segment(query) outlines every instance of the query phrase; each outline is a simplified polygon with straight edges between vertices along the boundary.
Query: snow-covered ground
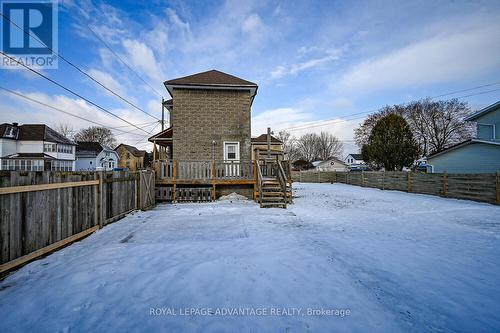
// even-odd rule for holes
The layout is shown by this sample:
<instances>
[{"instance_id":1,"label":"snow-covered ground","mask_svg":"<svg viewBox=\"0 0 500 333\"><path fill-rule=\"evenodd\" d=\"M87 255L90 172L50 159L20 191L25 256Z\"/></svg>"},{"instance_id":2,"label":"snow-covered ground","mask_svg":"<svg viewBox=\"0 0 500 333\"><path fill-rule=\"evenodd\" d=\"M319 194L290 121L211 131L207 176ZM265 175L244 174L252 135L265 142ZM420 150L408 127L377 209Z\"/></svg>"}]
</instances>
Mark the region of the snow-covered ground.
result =
<instances>
[{"instance_id":1,"label":"snow-covered ground","mask_svg":"<svg viewBox=\"0 0 500 333\"><path fill-rule=\"evenodd\" d=\"M297 197L288 209L261 209L253 202L223 202L199 204L160 205L153 210L134 214L97 232L82 241L26 266L0 283L0 331L67 332L159 331L170 332L455 332L500 332L500 207L487 204L335 184L300 184L294 185Z\"/></svg>"}]
</instances>

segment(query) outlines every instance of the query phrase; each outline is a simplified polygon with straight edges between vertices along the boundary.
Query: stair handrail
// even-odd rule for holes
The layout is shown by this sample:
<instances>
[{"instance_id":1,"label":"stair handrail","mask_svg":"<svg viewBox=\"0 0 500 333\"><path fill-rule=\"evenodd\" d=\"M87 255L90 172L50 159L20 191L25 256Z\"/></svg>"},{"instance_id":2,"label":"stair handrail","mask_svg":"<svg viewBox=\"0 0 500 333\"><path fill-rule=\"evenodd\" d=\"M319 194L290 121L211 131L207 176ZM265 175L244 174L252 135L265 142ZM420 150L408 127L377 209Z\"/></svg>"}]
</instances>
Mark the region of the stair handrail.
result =
<instances>
[{"instance_id":1,"label":"stair handrail","mask_svg":"<svg viewBox=\"0 0 500 333\"><path fill-rule=\"evenodd\" d=\"M260 160L257 160L257 182L259 190L259 202L261 205L262 201L262 174L260 164Z\"/></svg>"},{"instance_id":2,"label":"stair handrail","mask_svg":"<svg viewBox=\"0 0 500 333\"><path fill-rule=\"evenodd\" d=\"M287 178L286 176L280 160L277 160L278 168L278 179L279 181L285 197L285 203L289 202L288 201L287 187L286 182L287 182Z\"/></svg>"}]
</instances>

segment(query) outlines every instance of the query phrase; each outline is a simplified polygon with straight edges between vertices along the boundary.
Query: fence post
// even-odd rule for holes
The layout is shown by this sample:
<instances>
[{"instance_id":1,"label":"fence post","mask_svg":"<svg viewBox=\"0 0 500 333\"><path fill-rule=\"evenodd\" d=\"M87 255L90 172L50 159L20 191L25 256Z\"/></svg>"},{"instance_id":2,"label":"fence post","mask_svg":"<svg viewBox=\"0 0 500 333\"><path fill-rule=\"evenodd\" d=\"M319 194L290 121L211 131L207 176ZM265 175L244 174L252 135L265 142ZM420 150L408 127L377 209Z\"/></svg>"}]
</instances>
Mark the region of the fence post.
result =
<instances>
[{"instance_id":1,"label":"fence post","mask_svg":"<svg viewBox=\"0 0 500 333\"><path fill-rule=\"evenodd\" d=\"M448 176L446 170L443 174L443 196L445 196L446 198L448 191Z\"/></svg>"},{"instance_id":2,"label":"fence post","mask_svg":"<svg viewBox=\"0 0 500 333\"><path fill-rule=\"evenodd\" d=\"M338 171L334 170L333 178L332 182L336 183L337 181L337 172Z\"/></svg>"},{"instance_id":3,"label":"fence post","mask_svg":"<svg viewBox=\"0 0 500 333\"><path fill-rule=\"evenodd\" d=\"M362 169L361 171L361 186L364 187L365 187L364 171Z\"/></svg>"},{"instance_id":4,"label":"fence post","mask_svg":"<svg viewBox=\"0 0 500 333\"><path fill-rule=\"evenodd\" d=\"M500 204L500 172L496 172L496 203L499 204Z\"/></svg>"},{"instance_id":5,"label":"fence post","mask_svg":"<svg viewBox=\"0 0 500 333\"><path fill-rule=\"evenodd\" d=\"M321 183L321 170L318 170L318 183Z\"/></svg>"},{"instance_id":6,"label":"fence post","mask_svg":"<svg viewBox=\"0 0 500 333\"><path fill-rule=\"evenodd\" d=\"M385 190L385 171L383 171L382 174L382 190Z\"/></svg>"},{"instance_id":7,"label":"fence post","mask_svg":"<svg viewBox=\"0 0 500 333\"><path fill-rule=\"evenodd\" d=\"M99 179L99 222L99 228L102 228L104 224L105 215L104 208L104 182L103 171L99 171L98 173Z\"/></svg>"},{"instance_id":8,"label":"fence post","mask_svg":"<svg viewBox=\"0 0 500 333\"><path fill-rule=\"evenodd\" d=\"M412 188L411 187L412 178L411 180L411 173L410 170L407 174L407 192L411 192Z\"/></svg>"}]
</instances>

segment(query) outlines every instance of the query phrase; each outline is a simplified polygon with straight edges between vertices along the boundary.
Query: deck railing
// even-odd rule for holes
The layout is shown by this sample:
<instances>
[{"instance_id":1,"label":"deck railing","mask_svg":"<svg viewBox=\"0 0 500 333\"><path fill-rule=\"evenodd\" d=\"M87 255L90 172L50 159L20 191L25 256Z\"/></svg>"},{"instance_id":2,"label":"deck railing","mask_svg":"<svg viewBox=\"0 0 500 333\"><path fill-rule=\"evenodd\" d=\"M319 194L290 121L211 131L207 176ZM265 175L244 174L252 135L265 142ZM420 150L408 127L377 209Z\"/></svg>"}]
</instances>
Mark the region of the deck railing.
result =
<instances>
[{"instance_id":1,"label":"deck railing","mask_svg":"<svg viewBox=\"0 0 500 333\"><path fill-rule=\"evenodd\" d=\"M154 167L157 176L157 180L177 180L181 181L194 180L200 181L221 180L245 180L254 178L254 169L252 161L242 161L200 160L192 160L188 161L180 160L158 160L154 162Z\"/></svg>"}]
</instances>

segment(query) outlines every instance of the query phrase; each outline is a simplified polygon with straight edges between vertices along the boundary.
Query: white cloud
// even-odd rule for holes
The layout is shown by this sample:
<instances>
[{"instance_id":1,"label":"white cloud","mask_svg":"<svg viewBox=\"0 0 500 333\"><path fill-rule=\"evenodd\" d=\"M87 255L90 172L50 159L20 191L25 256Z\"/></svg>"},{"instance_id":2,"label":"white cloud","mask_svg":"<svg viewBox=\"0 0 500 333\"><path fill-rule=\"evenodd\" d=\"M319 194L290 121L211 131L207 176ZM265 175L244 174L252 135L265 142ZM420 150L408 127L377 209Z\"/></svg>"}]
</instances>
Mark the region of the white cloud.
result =
<instances>
[{"instance_id":1,"label":"white cloud","mask_svg":"<svg viewBox=\"0 0 500 333\"><path fill-rule=\"evenodd\" d=\"M271 79L278 79L284 77L288 75L296 75L300 72L311 69L322 67L326 65L331 62L339 59L342 53L342 49L329 49L325 51L321 51L322 55L321 56L313 57L308 60L300 62L286 66L284 65L280 65L270 72ZM305 53L309 53L314 50L300 48L298 52L301 55Z\"/></svg>"},{"instance_id":2,"label":"white cloud","mask_svg":"<svg viewBox=\"0 0 500 333\"><path fill-rule=\"evenodd\" d=\"M252 117L252 135L259 135L267 131L267 127L271 127L272 130L277 130L282 128L286 128L296 126L308 121L312 121L312 114L309 113L297 108L279 108L277 109L269 110L262 112L257 115Z\"/></svg>"},{"instance_id":3,"label":"white cloud","mask_svg":"<svg viewBox=\"0 0 500 333\"><path fill-rule=\"evenodd\" d=\"M111 74L105 72L94 68L87 71L87 75L88 74L93 77L100 82L109 89L122 96L126 95L126 88L119 82L112 77ZM109 91L103 90L104 91L109 95L113 96Z\"/></svg>"},{"instance_id":4,"label":"white cloud","mask_svg":"<svg viewBox=\"0 0 500 333\"><path fill-rule=\"evenodd\" d=\"M486 25L481 28L452 34L440 35L407 46L374 59L367 60L353 66L336 84L340 90L358 90L367 91L446 82L475 78L487 71L500 66L500 23Z\"/></svg>"},{"instance_id":5,"label":"white cloud","mask_svg":"<svg viewBox=\"0 0 500 333\"><path fill-rule=\"evenodd\" d=\"M130 39L126 39L123 41L123 45L126 51L127 57L134 67L144 73L150 78L156 81L161 82L165 77L165 76L159 62L156 58L153 51L146 44L141 42L137 40Z\"/></svg>"}]
</instances>

